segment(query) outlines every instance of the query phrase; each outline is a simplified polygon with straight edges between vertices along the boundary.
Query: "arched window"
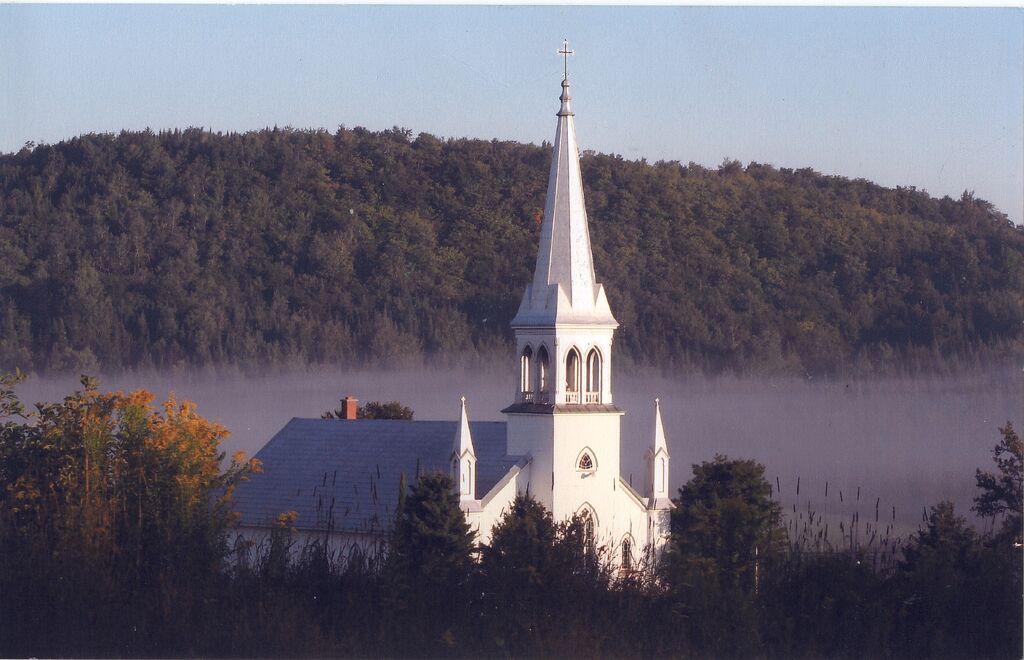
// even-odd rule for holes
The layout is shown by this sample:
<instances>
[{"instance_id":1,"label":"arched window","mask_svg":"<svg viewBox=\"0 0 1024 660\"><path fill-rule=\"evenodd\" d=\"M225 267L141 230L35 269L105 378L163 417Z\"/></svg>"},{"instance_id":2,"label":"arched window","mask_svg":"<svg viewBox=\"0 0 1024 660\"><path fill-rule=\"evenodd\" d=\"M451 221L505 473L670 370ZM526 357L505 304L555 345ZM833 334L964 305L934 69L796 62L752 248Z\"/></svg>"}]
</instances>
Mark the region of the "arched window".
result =
<instances>
[{"instance_id":1,"label":"arched window","mask_svg":"<svg viewBox=\"0 0 1024 660\"><path fill-rule=\"evenodd\" d=\"M568 352L566 360L565 386L567 403L580 403L581 358L578 351L574 348Z\"/></svg>"},{"instance_id":2,"label":"arched window","mask_svg":"<svg viewBox=\"0 0 1024 660\"><path fill-rule=\"evenodd\" d=\"M666 461L664 457L659 457L659 468L656 492L663 492L666 488Z\"/></svg>"},{"instance_id":3,"label":"arched window","mask_svg":"<svg viewBox=\"0 0 1024 660\"><path fill-rule=\"evenodd\" d=\"M520 390L523 395L524 400L529 400L528 395L532 393L531 386L531 365L533 354L531 347L527 346L524 350L521 356L521 375Z\"/></svg>"},{"instance_id":4,"label":"arched window","mask_svg":"<svg viewBox=\"0 0 1024 660\"><path fill-rule=\"evenodd\" d=\"M549 361L548 354L545 347L541 346L538 350L536 359L537 363L537 392L540 396L539 403L547 403L547 399L546 394L549 390Z\"/></svg>"},{"instance_id":5,"label":"arched window","mask_svg":"<svg viewBox=\"0 0 1024 660\"><path fill-rule=\"evenodd\" d=\"M588 552L593 550L595 545L595 530L596 526L594 514L588 505L584 505L579 512L579 517L582 523L583 531L583 539L585 547Z\"/></svg>"},{"instance_id":6,"label":"arched window","mask_svg":"<svg viewBox=\"0 0 1024 660\"><path fill-rule=\"evenodd\" d=\"M586 447L580 451L576 459L576 468L578 471L589 472L595 471L597 467L597 462L596 455L590 447Z\"/></svg>"},{"instance_id":7,"label":"arched window","mask_svg":"<svg viewBox=\"0 0 1024 660\"><path fill-rule=\"evenodd\" d=\"M632 553L632 544L630 539L627 537L623 539L621 546L621 566L624 571L628 571L632 569L633 562Z\"/></svg>"},{"instance_id":8,"label":"arched window","mask_svg":"<svg viewBox=\"0 0 1024 660\"><path fill-rule=\"evenodd\" d=\"M601 357L596 348L588 353L586 365L586 398L585 403L600 403L601 393Z\"/></svg>"}]
</instances>

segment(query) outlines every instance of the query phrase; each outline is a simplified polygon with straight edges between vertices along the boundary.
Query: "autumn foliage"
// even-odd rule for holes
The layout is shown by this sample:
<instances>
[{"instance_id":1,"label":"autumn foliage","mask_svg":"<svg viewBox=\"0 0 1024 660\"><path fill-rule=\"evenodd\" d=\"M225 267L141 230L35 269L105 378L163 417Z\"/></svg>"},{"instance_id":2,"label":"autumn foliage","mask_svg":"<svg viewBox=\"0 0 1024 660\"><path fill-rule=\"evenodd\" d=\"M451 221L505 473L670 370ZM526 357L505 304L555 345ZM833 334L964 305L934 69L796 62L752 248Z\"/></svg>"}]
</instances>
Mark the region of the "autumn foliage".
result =
<instances>
[{"instance_id":1,"label":"autumn foliage","mask_svg":"<svg viewBox=\"0 0 1024 660\"><path fill-rule=\"evenodd\" d=\"M229 434L225 428L198 415L193 404L172 398L156 409L149 391L100 393L94 380L82 377L82 389L56 403L39 404L29 413L13 394L14 377L0 380L0 556L0 629L10 632L3 655L48 655L70 647L82 652L141 654L153 649L174 649L185 637L178 637L166 622L188 623L178 610L219 578L227 550L226 531L231 521L230 503L233 486L260 465L237 454L223 471L219 443Z\"/></svg>"}]
</instances>

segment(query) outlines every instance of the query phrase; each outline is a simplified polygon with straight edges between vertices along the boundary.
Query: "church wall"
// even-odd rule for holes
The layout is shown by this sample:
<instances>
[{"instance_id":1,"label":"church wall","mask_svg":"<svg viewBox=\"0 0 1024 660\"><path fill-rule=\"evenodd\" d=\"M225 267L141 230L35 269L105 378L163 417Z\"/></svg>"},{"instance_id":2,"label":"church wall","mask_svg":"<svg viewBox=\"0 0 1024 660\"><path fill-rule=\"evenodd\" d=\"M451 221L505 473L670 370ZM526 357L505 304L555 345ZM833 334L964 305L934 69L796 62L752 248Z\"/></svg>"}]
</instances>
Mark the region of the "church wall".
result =
<instances>
[{"instance_id":1,"label":"church wall","mask_svg":"<svg viewBox=\"0 0 1024 660\"><path fill-rule=\"evenodd\" d=\"M476 539L479 543L486 544L490 542L492 529L505 515L517 494L526 492L530 479L532 464L527 464L513 478L490 493L481 501L481 510L467 513L467 520L476 534Z\"/></svg>"},{"instance_id":2,"label":"church wall","mask_svg":"<svg viewBox=\"0 0 1024 660\"><path fill-rule=\"evenodd\" d=\"M598 542L608 541L602 537L611 532L614 521L613 506L614 491L620 475L619 459L620 413L587 413L583 414L554 414L555 441L553 445L554 483L552 512L556 520L568 518L578 512L585 504L590 506L596 517ZM591 452L594 468L588 471L579 468L579 461L584 450Z\"/></svg>"},{"instance_id":3,"label":"church wall","mask_svg":"<svg viewBox=\"0 0 1024 660\"><path fill-rule=\"evenodd\" d=\"M551 511L552 507L551 491L553 466L552 459L552 449L554 442L554 415L509 414L507 426L507 452L513 455L530 455L531 459L528 482L521 485L520 491L524 493L528 490L538 501Z\"/></svg>"},{"instance_id":4,"label":"church wall","mask_svg":"<svg viewBox=\"0 0 1024 660\"><path fill-rule=\"evenodd\" d=\"M386 535L382 533L333 532L328 535L324 532L298 529L293 529L290 535L290 554L294 560L302 555L303 549L314 542L327 543L329 552L339 561L344 561L355 550L371 556L381 553L386 553ZM270 545L271 529L266 527L250 526L240 526L235 529L234 537L228 541L231 547L237 547L241 543L248 544L250 548L246 558L251 561L256 559L259 554L266 552Z\"/></svg>"}]
</instances>

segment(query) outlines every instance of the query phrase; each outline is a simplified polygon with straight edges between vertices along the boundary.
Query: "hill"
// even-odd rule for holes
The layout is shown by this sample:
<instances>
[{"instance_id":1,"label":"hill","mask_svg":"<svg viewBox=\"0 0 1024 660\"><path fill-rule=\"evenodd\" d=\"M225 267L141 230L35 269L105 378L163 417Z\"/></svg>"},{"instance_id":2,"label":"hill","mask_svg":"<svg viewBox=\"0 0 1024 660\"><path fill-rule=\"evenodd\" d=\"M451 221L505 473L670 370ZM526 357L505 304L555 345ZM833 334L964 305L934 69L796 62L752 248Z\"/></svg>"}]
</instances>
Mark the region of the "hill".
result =
<instances>
[{"instance_id":1,"label":"hill","mask_svg":"<svg viewBox=\"0 0 1024 660\"><path fill-rule=\"evenodd\" d=\"M417 136L399 128L381 132L341 128L336 132L274 129L242 134L215 134L200 130L89 135L0 156L0 368L51 370L218 364L263 364L289 360L365 363L507 351L508 327L534 263L550 155L548 145ZM621 325L616 347L629 362L709 371L836 373L907 365L927 368L1024 354L1024 232L988 203L965 193L959 200L800 170L726 161L717 170L674 162L638 162L587 152L582 160L596 266Z\"/></svg>"}]
</instances>

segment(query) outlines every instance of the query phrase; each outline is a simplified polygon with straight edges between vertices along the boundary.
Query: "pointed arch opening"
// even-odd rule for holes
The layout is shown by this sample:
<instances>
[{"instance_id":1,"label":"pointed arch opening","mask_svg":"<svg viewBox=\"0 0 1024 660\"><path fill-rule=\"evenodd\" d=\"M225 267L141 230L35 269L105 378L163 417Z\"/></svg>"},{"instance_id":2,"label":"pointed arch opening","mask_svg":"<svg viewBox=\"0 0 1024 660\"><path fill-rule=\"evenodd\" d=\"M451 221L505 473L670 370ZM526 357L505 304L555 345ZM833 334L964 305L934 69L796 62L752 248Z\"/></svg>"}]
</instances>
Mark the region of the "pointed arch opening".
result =
<instances>
[{"instance_id":1,"label":"pointed arch opening","mask_svg":"<svg viewBox=\"0 0 1024 660\"><path fill-rule=\"evenodd\" d=\"M591 554L596 548L596 532L598 524L597 516L590 503L585 503L577 510L576 514L582 526L582 539L586 551Z\"/></svg>"},{"instance_id":2,"label":"pointed arch opening","mask_svg":"<svg viewBox=\"0 0 1024 660\"><path fill-rule=\"evenodd\" d=\"M633 542L630 536L628 534L622 539L621 546L621 567L622 571L627 572L631 571L634 565L633 548Z\"/></svg>"},{"instance_id":3,"label":"pointed arch opening","mask_svg":"<svg viewBox=\"0 0 1024 660\"><path fill-rule=\"evenodd\" d=\"M658 460L656 487L656 492L660 493L666 491L667 462L664 456L660 456Z\"/></svg>"},{"instance_id":4,"label":"pointed arch opening","mask_svg":"<svg viewBox=\"0 0 1024 660\"><path fill-rule=\"evenodd\" d=\"M533 402L532 375L533 350L528 344L521 355L520 374L520 394L522 402Z\"/></svg>"},{"instance_id":5,"label":"pointed arch opening","mask_svg":"<svg viewBox=\"0 0 1024 660\"><path fill-rule=\"evenodd\" d=\"M595 453L588 447L586 447L580 451L576 458L576 470L583 472L594 472L597 467L597 462Z\"/></svg>"},{"instance_id":6,"label":"pointed arch opening","mask_svg":"<svg viewBox=\"0 0 1024 660\"><path fill-rule=\"evenodd\" d=\"M567 352L565 364L565 381L566 403L581 403L581 372L582 363L579 351L574 347Z\"/></svg>"},{"instance_id":7,"label":"pointed arch opening","mask_svg":"<svg viewBox=\"0 0 1024 660\"><path fill-rule=\"evenodd\" d=\"M600 352L596 348L592 348L587 355L586 366L586 378L585 383L586 387L584 403L601 403L602 377L602 360Z\"/></svg>"},{"instance_id":8,"label":"pointed arch opening","mask_svg":"<svg viewBox=\"0 0 1024 660\"><path fill-rule=\"evenodd\" d=\"M537 371L536 386L537 403L548 403L549 399L550 380L549 369L549 357L545 346L541 345L538 349L536 356Z\"/></svg>"}]
</instances>

